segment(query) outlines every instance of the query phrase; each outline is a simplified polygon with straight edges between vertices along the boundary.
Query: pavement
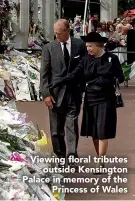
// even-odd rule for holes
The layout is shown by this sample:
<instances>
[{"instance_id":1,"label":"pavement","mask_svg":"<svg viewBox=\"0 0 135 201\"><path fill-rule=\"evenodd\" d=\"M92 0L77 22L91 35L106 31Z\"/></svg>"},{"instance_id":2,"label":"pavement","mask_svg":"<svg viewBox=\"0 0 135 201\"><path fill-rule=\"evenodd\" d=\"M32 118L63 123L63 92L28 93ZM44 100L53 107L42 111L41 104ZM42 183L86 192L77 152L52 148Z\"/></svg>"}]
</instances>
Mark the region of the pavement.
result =
<instances>
[{"instance_id":1,"label":"pavement","mask_svg":"<svg viewBox=\"0 0 135 201\"><path fill-rule=\"evenodd\" d=\"M90 192L85 194L71 194L71 193L66 195L66 200L135 200L135 81L131 81L128 88L121 87L121 91L124 99L125 107L118 109L118 116L117 137L113 140L109 140L108 156L128 157L128 184L127 184L129 192L127 193L117 193L113 194L113 193L106 194L102 192L94 194ZM38 124L40 128L44 130L49 137L49 128L48 111L44 103L40 102L18 102L17 107L19 111L27 114L27 120ZM80 137L78 151L80 157L86 157L89 155L94 156L95 154L91 138L84 138ZM72 184L67 186L69 187L78 188L93 187L93 184ZM91 178L96 177L96 178L100 177L101 178L105 176L94 176L91 174L84 174L83 173L83 177L87 177ZM74 174L73 177L77 178L82 176L81 174ZM80 116L79 124L81 124L81 114Z\"/></svg>"}]
</instances>

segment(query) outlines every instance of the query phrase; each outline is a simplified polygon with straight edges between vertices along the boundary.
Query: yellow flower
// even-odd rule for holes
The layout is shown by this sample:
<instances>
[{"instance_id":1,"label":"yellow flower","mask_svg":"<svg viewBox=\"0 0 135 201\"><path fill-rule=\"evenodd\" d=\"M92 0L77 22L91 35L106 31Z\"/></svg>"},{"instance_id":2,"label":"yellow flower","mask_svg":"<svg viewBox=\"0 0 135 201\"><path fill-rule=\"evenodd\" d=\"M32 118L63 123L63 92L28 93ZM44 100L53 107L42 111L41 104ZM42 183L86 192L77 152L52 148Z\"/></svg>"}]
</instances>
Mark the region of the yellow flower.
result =
<instances>
[{"instance_id":1,"label":"yellow flower","mask_svg":"<svg viewBox=\"0 0 135 201\"><path fill-rule=\"evenodd\" d=\"M53 191L53 195L55 199L60 200L60 193L57 191L55 191L54 193Z\"/></svg>"}]
</instances>

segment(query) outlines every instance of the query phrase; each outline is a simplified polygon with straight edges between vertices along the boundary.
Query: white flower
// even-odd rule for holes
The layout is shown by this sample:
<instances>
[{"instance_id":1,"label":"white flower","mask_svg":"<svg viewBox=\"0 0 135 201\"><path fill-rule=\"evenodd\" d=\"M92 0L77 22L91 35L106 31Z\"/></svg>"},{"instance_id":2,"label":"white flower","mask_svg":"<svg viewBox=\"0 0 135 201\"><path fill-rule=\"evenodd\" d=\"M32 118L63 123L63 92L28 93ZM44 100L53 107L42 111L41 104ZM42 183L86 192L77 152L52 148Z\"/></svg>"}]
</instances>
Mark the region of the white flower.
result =
<instances>
[{"instance_id":1,"label":"white flower","mask_svg":"<svg viewBox=\"0 0 135 201\"><path fill-rule=\"evenodd\" d=\"M111 57L108 58L109 62L109 64L112 60L112 58Z\"/></svg>"}]
</instances>

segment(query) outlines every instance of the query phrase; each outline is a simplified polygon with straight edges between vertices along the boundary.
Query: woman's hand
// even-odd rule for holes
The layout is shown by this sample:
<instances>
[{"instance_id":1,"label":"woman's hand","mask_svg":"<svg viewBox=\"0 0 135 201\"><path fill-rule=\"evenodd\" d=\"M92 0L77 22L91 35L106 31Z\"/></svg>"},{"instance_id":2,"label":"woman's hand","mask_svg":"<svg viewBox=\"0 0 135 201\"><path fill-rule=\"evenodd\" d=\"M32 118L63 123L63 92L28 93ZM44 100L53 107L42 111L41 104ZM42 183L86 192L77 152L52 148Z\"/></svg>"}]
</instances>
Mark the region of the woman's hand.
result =
<instances>
[{"instance_id":1,"label":"woman's hand","mask_svg":"<svg viewBox=\"0 0 135 201\"><path fill-rule=\"evenodd\" d=\"M97 85L105 87L103 86L110 86L115 85L116 81L116 79L114 78L107 78L99 77L96 82Z\"/></svg>"},{"instance_id":2,"label":"woman's hand","mask_svg":"<svg viewBox=\"0 0 135 201\"><path fill-rule=\"evenodd\" d=\"M62 78L60 81L52 83L53 84L48 85L48 88L51 90L55 89L56 87L60 87L64 84L64 80Z\"/></svg>"}]
</instances>

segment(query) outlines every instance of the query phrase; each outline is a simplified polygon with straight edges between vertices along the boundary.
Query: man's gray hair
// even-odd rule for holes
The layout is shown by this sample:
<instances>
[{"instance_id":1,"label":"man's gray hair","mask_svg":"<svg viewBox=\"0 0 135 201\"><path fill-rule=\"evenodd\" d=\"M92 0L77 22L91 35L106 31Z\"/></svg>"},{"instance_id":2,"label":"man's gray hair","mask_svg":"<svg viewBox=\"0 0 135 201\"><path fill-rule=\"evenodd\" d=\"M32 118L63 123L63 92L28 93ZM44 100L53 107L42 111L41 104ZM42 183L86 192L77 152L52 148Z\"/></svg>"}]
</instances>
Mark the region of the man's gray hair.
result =
<instances>
[{"instance_id":1,"label":"man's gray hair","mask_svg":"<svg viewBox=\"0 0 135 201\"><path fill-rule=\"evenodd\" d=\"M56 21L55 24L55 25L58 24L63 24L67 30L68 28L69 30L70 26L69 21L65 19L60 19Z\"/></svg>"}]
</instances>

